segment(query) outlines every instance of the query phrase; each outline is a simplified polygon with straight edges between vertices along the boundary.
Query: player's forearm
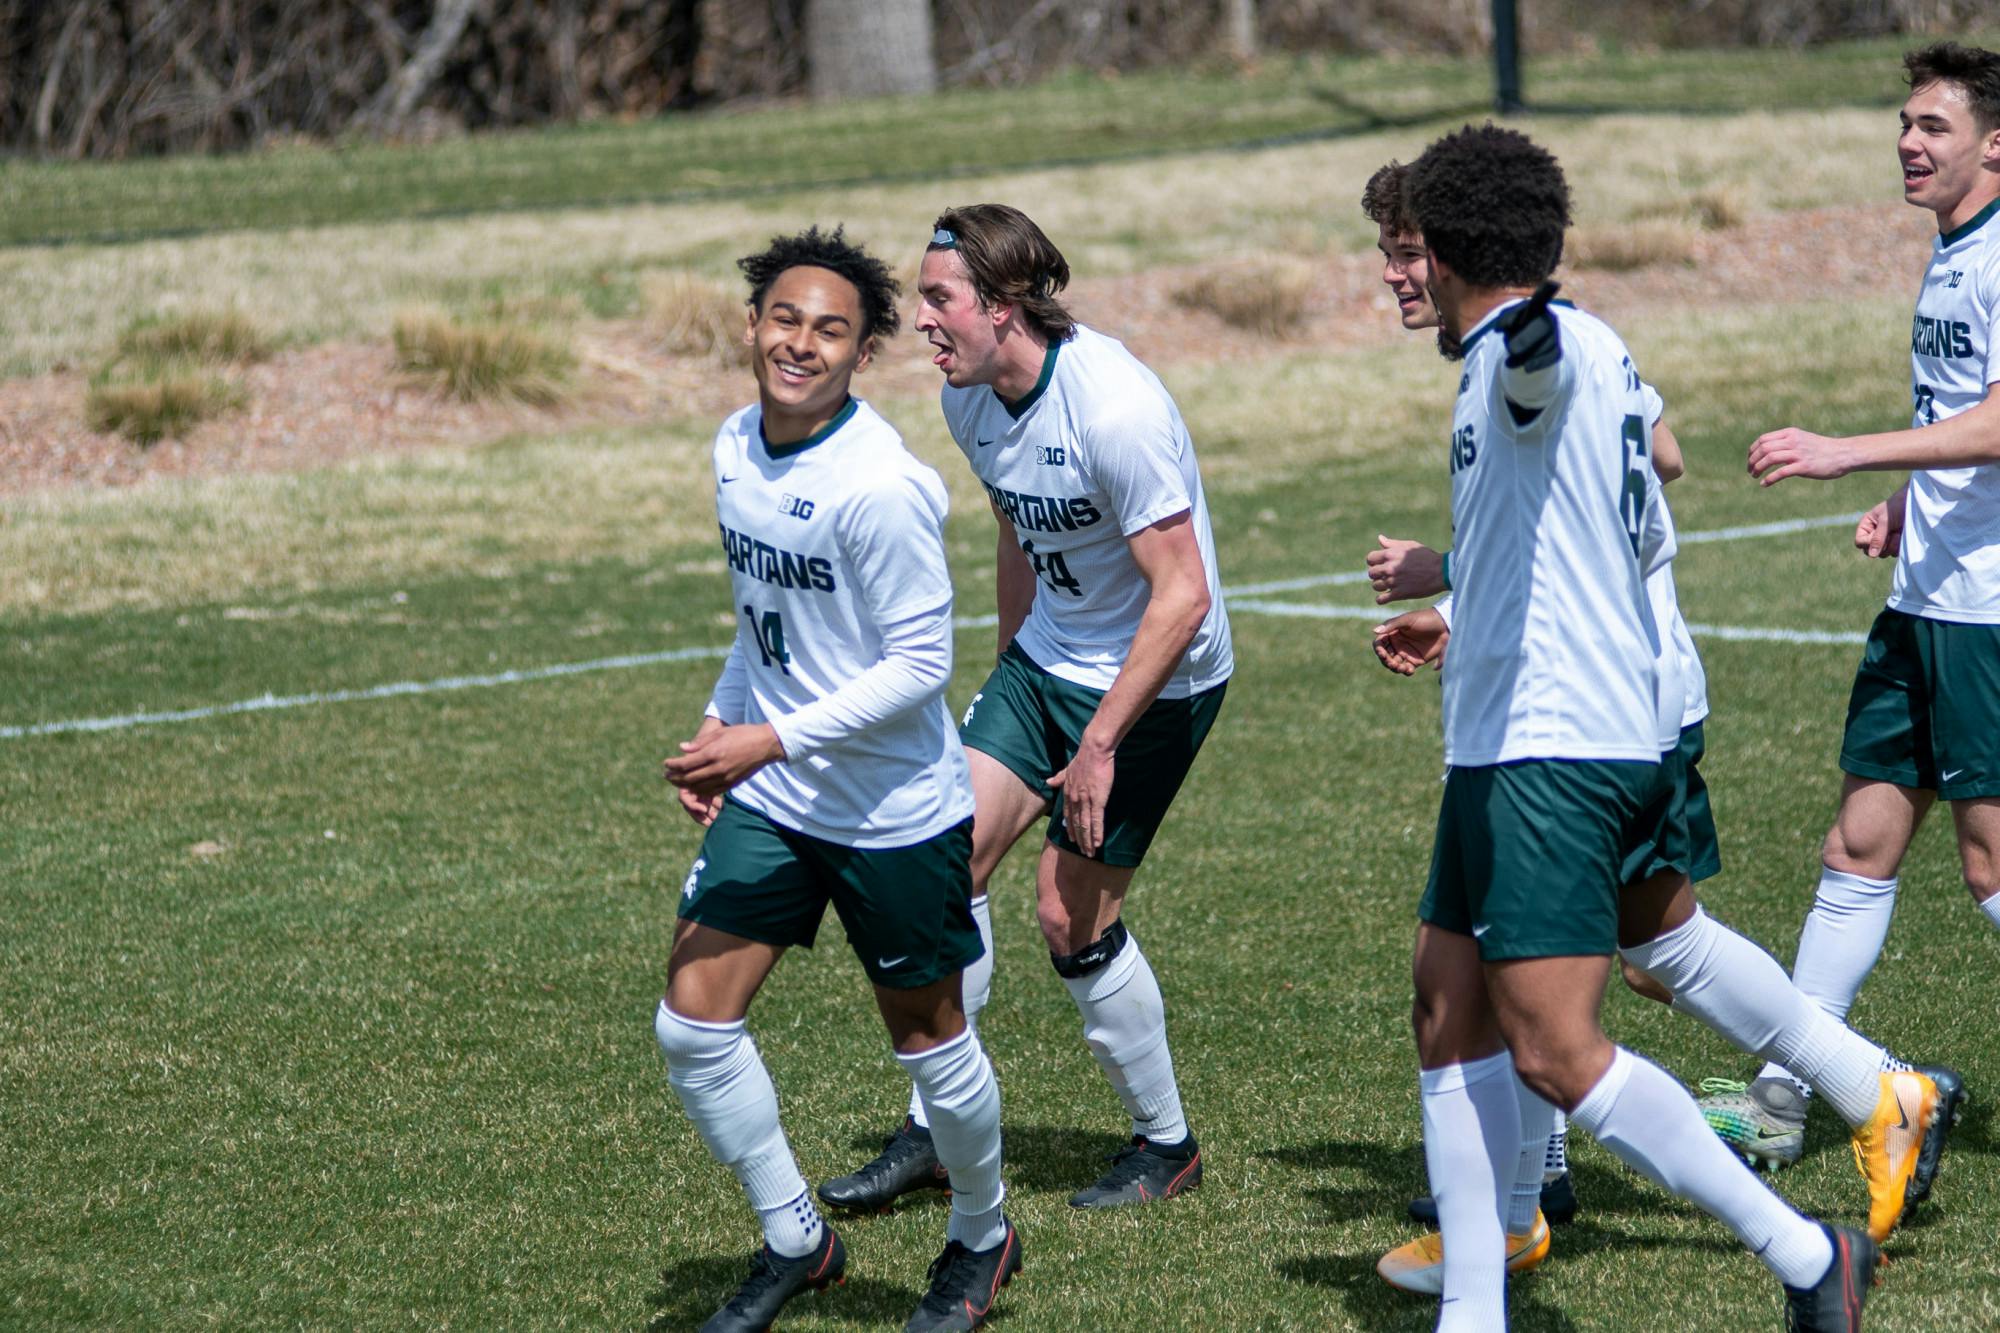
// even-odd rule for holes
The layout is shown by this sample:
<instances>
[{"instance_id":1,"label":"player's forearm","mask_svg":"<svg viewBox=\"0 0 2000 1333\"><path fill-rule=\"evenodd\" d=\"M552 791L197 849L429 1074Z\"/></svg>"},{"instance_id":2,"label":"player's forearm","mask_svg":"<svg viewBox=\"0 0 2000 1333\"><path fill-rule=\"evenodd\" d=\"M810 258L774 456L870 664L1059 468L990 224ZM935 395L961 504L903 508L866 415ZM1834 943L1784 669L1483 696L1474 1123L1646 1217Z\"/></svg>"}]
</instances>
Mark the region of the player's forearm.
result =
<instances>
[{"instance_id":1,"label":"player's forearm","mask_svg":"<svg viewBox=\"0 0 2000 1333\"><path fill-rule=\"evenodd\" d=\"M1932 424L1905 430L1850 437L1845 442L1851 461L1850 470L1910 470L1975 466L2000 462L2000 402L1989 399L1960 414Z\"/></svg>"},{"instance_id":2,"label":"player's forearm","mask_svg":"<svg viewBox=\"0 0 2000 1333\"><path fill-rule=\"evenodd\" d=\"M746 666L742 654L740 642L733 642L705 711L705 716L724 724L735 724L743 722L746 715L748 687Z\"/></svg>"},{"instance_id":3,"label":"player's forearm","mask_svg":"<svg viewBox=\"0 0 2000 1333\"><path fill-rule=\"evenodd\" d=\"M1205 580L1191 582L1184 580L1167 589L1156 585L1123 666L1083 733L1083 743L1113 752L1178 669L1212 606Z\"/></svg>"},{"instance_id":4,"label":"player's forearm","mask_svg":"<svg viewBox=\"0 0 2000 1333\"><path fill-rule=\"evenodd\" d=\"M770 720L772 727L790 761L845 741L938 698L946 687L953 667L949 603L937 611L881 628L884 641L882 658L838 689L793 712Z\"/></svg>"},{"instance_id":5,"label":"player's forearm","mask_svg":"<svg viewBox=\"0 0 2000 1333\"><path fill-rule=\"evenodd\" d=\"M1655 423L1652 434L1653 468L1657 477L1662 484L1670 483L1685 475L1685 460L1677 438L1662 418Z\"/></svg>"},{"instance_id":6,"label":"player's forearm","mask_svg":"<svg viewBox=\"0 0 2000 1333\"><path fill-rule=\"evenodd\" d=\"M1013 640L1030 612L1036 592L1036 577L1031 565L1011 530L1003 528L999 540L996 565L996 608L998 617L997 642L999 651L1004 651Z\"/></svg>"}]
</instances>

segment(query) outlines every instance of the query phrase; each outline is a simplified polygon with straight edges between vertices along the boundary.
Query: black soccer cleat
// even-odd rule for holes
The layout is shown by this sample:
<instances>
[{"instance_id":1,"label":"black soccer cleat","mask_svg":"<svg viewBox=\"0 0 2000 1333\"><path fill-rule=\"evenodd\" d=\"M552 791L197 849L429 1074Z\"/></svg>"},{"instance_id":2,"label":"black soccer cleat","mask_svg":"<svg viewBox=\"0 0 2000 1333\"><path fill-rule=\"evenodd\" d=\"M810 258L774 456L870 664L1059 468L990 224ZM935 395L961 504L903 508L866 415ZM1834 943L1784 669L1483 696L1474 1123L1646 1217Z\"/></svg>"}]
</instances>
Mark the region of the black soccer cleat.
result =
<instances>
[{"instance_id":1,"label":"black soccer cleat","mask_svg":"<svg viewBox=\"0 0 2000 1333\"><path fill-rule=\"evenodd\" d=\"M767 1244L752 1257L750 1274L735 1294L701 1327L700 1333L761 1333L770 1328L784 1304L803 1290L819 1290L844 1280L846 1250L831 1226L822 1226L822 1241L811 1253L799 1258L780 1257Z\"/></svg>"},{"instance_id":2,"label":"black soccer cleat","mask_svg":"<svg viewBox=\"0 0 2000 1333\"><path fill-rule=\"evenodd\" d=\"M840 1209L863 1211L887 1210L900 1196L922 1189L949 1189L948 1171L939 1163L930 1130L907 1118L885 1142L881 1154L851 1174L827 1180L816 1191L821 1202Z\"/></svg>"},{"instance_id":3,"label":"black soccer cleat","mask_svg":"<svg viewBox=\"0 0 2000 1333\"><path fill-rule=\"evenodd\" d=\"M1574 1221L1578 1207L1571 1174L1567 1169L1553 1179L1545 1180L1541 1187L1539 1205L1546 1220L1551 1226L1568 1224ZM1408 1207L1408 1214L1413 1220L1434 1230L1440 1227L1435 1199L1430 1196L1423 1196L1411 1201Z\"/></svg>"},{"instance_id":4,"label":"black soccer cleat","mask_svg":"<svg viewBox=\"0 0 2000 1333\"><path fill-rule=\"evenodd\" d=\"M1142 1136L1134 1136L1130 1144L1111 1156L1112 1167L1099 1181L1070 1197L1072 1208L1104 1208L1146 1203L1173 1197L1196 1187L1203 1178L1200 1150L1192 1134L1180 1143L1164 1147L1156 1146Z\"/></svg>"},{"instance_id":5,"label":"black soccer cleat","mask_svg":"<svg viewBox=\"0 0 2000 1333\"><path fill-rule=\"evenodd\" d=\"M1021 1245L1014 1225L1003 1218L1003 1241L987 1250L974 1251L953 1240L928 1269L929 1290L905 1326L905 1333L931 1333L942 1330L973 1330L985 1323L999 1293L1022 1269Z\"/></svg>"},{"instance_id":6,"label":"black soccer cleat","mask_svg":"<svg viewBox=\"0 0 2000 1333\"><path fill-rule=\"evenodd\" d=\"M1880 1253L1875 1243L1863 1231L1821 1224L1833 1246L1833 1259L1826 1274L1811 1289L1784 1288L1786 1333L1858 1333L1862 1326L1862 1310L1872 1285Z\"/></svg>"},{"instance_id":7,"label":"black soccer cleat","mask_svg":"<svg viewBox=\"0 0 2000 1333\"><path fill-rule=\"evenodd\" d=\"M1904 1221L1916 1206L1929 1197L1939 1169L1947 1135L1962 1116L1967 1097L1962 1077L1957 1071L1943 1066L1916 1065L1916 1071L1929 1076L1937 1087L1938 1095L1936 1118L1927 1129L1919 1149L1918 1160L1907 1188Z\"/></svg>"}]
</instances>

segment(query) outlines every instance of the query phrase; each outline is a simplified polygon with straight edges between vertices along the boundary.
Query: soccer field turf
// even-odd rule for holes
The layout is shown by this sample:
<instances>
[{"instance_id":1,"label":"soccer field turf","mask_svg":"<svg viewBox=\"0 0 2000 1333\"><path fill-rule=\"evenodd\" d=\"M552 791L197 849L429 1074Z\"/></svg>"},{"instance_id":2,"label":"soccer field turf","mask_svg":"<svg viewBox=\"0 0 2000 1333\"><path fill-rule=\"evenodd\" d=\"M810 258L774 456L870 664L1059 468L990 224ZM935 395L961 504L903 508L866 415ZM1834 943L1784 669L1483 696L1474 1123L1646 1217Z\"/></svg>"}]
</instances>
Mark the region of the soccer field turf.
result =
<instances>
[{"instance_id":1,"label":"soccer field turf","mask_svg":"<svg viewBox=\"0 0 2000 1333\"><path fill-rule=\"evenodd\" d=\"M0 983L0 1102L8 1128L0 1313L16 1324L692 1325L732 1288L756 1231L733 1180L710 1160L667 1090L650 1028L677 891L699 836L656 779L657 759L697 718L715 663L694 659L447 692L0 741L7 965ZM1439 785L1437 686L1388 676L1366 655L1367 592L1352 582L1260 594L1255 603L1346 610L1355 620L1243 610L1234 617L1240 666L1222 718L1137 885L1127 915L1162 975L1189 1113L1209 1157L1206 1184L1176 1204L1111 1216L1075 1214L1064 1204L1123 1126L1034 930L1027 856L1016 853L995 887L998 975L983 1029L1004 1085L1011 1205L1026 1244L1027 1277L1004 1298L1005 1327L1040 1328L1427 1328L1432 1306L1388 1290L1371 1273L1378 1252L1413 1235L1401 1207L1421 1186L1406 957ZM6 621L4 727L185 708L724 644L730 619L718 557L704 541L646 558L597 557L169 607ZM1976 1097L1931 1207L1892 1243L1876 1319L1904 1329L1992 1326L2000 1304L1985 1238L2000 1219L1988 1109L2000 1066L1984 1027L2000 943L1964 899L1943 827L1918 840L1889 951L1854 1012L1860 1026L1907 1056L1961 1064ZM1266 471L1242 464L1259 446L1226 430L1237 390L1198 375L1170 376L1208 450L1224 580L1237 587L1353 571L1377 530L1446 540L1444 476L1434 447L1450 375L1422 348L1314 360L1324 409L1381 373L1403 377L1408 422L1366 441L1319 439ZM1708 763L1727 867L1704 895L1717 914L1789 958L1835 793L1833 757L1855 646L1702 639L1714 703ZM1583 1212L1541 1272L1513 1287L1518 1328L1734 1328L1777 1320L1775 1287L1725 1232L1579 1139L1573 1147ZM856 966L832 923L816 951L789 956L752 1014L803 1170L817 1182L869 1156L905 1096ZM1749 425L1803 415L1848 430L1896 419L1894 372L1844 408L1720 359L1677 399L1693 474L1674 496L1686 532L1854 512L1886 488L1881 478L1759 492L1739 471ZM1752 629L1860 633L1888 572L1853 555L1839 526L1688 544L1678 574L1690 620ZM935 1199L843 1225L854 1276L786 1321L801 1330L899 1321L916 1299L946 1213ZM1698 1025L1616 991L1606 1026L1688 1080L1751 1068ZM1852 1222L1865 1204L1838 1125L1816 1111L1804 1163L1777 1182L1801 1207ZM961 500L950 533L966 617L990 608L988 519ZM630 433L619 445L642 482L656 452L698 450L697 435ZM990 654L991 630L965 629L952 699L962 707ZM929 400L883 404L947 470ZM1873 375L1874 348L1835 338L1834 378ZM1638 339L1641 355L1680 365L1697 330ZM1740 328L1745 347L1782 335L1795 311Z\"/></svg>"},{"instance_id":2,"label":"soccer field turf","mask_svg":"<svg viewBox=\"0 0 2000 1333\"><path fill-rule=\"evenodd\" d=\"M0 497L0 1171L0 1327L693 1327L732 1290L758 1237L753 1215L673 1100L651 1029L678 892L700 837L657 778L659 759L694 727L734 621L713 527L705 416L640 427L583 424L309 470ZM1186 1106L1208 1163L1202 1189L1169 1205L1103 1216L1066 1207L1125 1129L1035 928L1027 850L996 878L997 978L982 1029L1003 1086L1010 1203L1027 1259L993 1326L1012 1330L1429 1329L1436 1308L1375 1278L1379 1253L1416 1235L1402 1208L1423 1187L1407 960L1442 773L1436 677L1392 678L1367 653L1371 600L1357 573L1376 532L1449 543L1445 440L1454 373L1384 313L1376 346L1301 334L1250 355L1187 354L1163 366L1203 458L1240 666L1219 723L1136 883L1126 916L1161 976ZM1081 281L1264 249L1337 259L1372 243L1353 204L1369 167L1422 146L1414 128L1301 147L691 206L403 222L434 207L416 191L368 225L0 252L10 374L84 362L127 320L189 292L267 312L297 341L378 336L396 302L629 290L637 266L711 271L777 227L845 217L867 238L920 236L936 205L983 192L1028 203L1072 249ZM1890 571L1851 552L1842 521L1894 487L1886 475L1759 490L1742 472L1749 439L1786 422L1839 433L1906 422L1909 253L1884 257L1884 291L1863 299L1676 304L1670 264L1613 319L1665 396L1691 469L1669 492L1684 538L1676 579L1710 673L1707 761L1726 868L1702 893L1712 912L1788 961L1815 882L1848 683ZM1993 1009L2000 943L1962 891L1945 817L1917 839L1889 947L1853 1012L1856 1025L1904 1057L1960 1066L1974 1097L1930 1205L1893 1240L1870 1326L1916 1332L2000 1327ZM1584 220L1613 227L1711 186L1751 213L1893 198L1893 88L1854 107L1726 117L1553 117L1531 124L1572 164ZM1723 1229L1577 1137L1571 1147L1583 1212L1511 1298L1518 1330L1727 1330L1778 1326L1776 1287ZM751 1014L801 1167L815 1184L871 1156L908 1094L836 921L787 958ZM21 236L122 217L139 229L211 226L211 195L275 162L273 226L310 215L325 163L285 156L26 175ZM947 1213L934 1196L887 1215L838 1222L851 1254L848 1284L791 1306L784 1328L898 1327L917 1301ZM963 708L992 658L992 524L928 392L876 401L953 489L948 541L964 619L951 704ZM1688 1082L1755 1068L1709 1032L1613 985L1605 1027ZM1781 1191L1805 1210L1858 1225L1866 1200L1837 1119L1821 1107ZM1715 101L1699 59L1593 64L1588 78L1637 81L1629 106ZM571 138L618 149L612 127L440 150L463 167L491 150L555 189ZM1894 60L1886 47L1778 61L1810 107ZM794 164L785 112L707 127L759 163ZM1082 150L1106 154L1171 82L1161 75L1095 133ZM133 211L182 170L208 182L174 218ZM1070 82L1047 91L1040 122L1112 90ZM1454 91L1385 61L1366 88ZM638 189L602 172L572 204Z\"/></svg>"}]
</instances>

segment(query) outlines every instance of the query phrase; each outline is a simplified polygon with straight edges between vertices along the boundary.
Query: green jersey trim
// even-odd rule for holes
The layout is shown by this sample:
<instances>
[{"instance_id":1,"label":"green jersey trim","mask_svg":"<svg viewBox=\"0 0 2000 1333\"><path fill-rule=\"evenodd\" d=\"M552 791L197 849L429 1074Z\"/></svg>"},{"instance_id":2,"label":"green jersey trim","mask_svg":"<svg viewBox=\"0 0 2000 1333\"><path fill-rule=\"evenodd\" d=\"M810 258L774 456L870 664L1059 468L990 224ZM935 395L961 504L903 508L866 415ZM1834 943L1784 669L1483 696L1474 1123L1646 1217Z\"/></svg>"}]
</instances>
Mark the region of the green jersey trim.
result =
<instances>
[{"instance_id":1,"label":"green jersey trim","mask_svg":"<svg viewBox=\"0 0 2000 1333\"><path fill-rule=\"evenodd\" d=\"M1033 388L1019 400L1011 403L1002 396L999 400L1012 419L1018 420L1044 395L1052 379L1061 345L1060 341L1048 344L1037 381Z\"/></svg>"},{"instance_id":2,"label":"green jersey trim","mask_svg":"<svg viewBox=\"0 0 2000 1333\"><path fill-rule=\"evenodd\" d=\"M1965 223L1940 237L1939 242L1940 247L1948 247L1978 230L2000 210L2000 197L1989 203Z\"/></svg>"},{"instance_id":3,"label":"green jersey trim","mask_svg":"<svg viewBox=\"0 0 2000 1333\"><path fill-rule=\"evenodd\" d=\"M774 459L789 457L825 441L842 428L854 416L859 402L850 395L839 412L822 427L801 440L782 444L773 444L765 433L761 414L758 427L760 440L767 454Z\"/></svg>"}]
</instances>

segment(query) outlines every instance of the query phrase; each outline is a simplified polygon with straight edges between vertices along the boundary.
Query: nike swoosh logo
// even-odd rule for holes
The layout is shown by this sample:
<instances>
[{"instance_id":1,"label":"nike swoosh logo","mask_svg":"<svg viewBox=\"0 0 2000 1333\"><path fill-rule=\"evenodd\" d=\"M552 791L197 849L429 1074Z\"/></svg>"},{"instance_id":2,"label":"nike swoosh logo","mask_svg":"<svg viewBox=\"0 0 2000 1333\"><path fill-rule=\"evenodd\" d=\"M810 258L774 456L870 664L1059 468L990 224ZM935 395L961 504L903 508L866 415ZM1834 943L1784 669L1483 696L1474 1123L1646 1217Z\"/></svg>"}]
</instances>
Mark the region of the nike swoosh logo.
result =
<instances>
[{"instance_id":1,"label":"nike swoosh logo","mask_svg":"<svg viewBox=\"0 0 2000 1333\"><path fill-rule=\"evenodd\" d=\"M1471 933L1474 938L1481 938L1490 928L1490 923L1476 923L1471 928Z\"/></svg>"},{"instance_id":2,"label":"nike swoosh logo","mask_svg":"<svg viewBox=\"0 0 2000 1333\"><path fill-rule=\"evenodd\" d=\"M878 959L878 967L885 969L893 967L907 960L910 955L903 955L892 959Z\"/></svg>"},{"instance_id":3,"label":"nike swoosh logo","mask_svg":"<svg viewBox=\"0 0 2000 1333\"><path fill-rule=\"evenodd\" d=\"M1898 1102L1899 1122L1896 1127L1898 1130L1907 1129L1910 1123L1907 1115L1907 1111L1899 1099Z\"/></svg>"},{"instance_id":4,"label":"nike swoosh logo","mask_svg":"<svg viewBox=\"0 0 2000 1333\"><path fill-rule=\"evenodd\" d=\"M720 484L729 484L738 479L736 476L723 476L718 479Z\"/></svg>"},{"instance_id":5,"label":"nike swoosh logo","mask_svg":"<svg viewBox=\"0 0 2000 1333\"><path fill-rule=\"evenodd\" d=\"M977 447L983 448L989 446L995 442L992 440L985 440L977 440Z\"/></svg>"},{"instance_id":6,"label":"nike swoosh logo","mask_svg":"<svg viewBox=\"0 0 2000 1333\"><path fill-rule=\"evenodd\" d=\"M1939 774L1941 781L1947 782L1954 779L1966 770L1962 768Z\"/></svg>"}]
</instances>

